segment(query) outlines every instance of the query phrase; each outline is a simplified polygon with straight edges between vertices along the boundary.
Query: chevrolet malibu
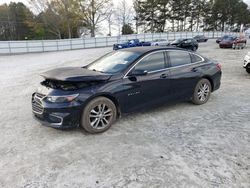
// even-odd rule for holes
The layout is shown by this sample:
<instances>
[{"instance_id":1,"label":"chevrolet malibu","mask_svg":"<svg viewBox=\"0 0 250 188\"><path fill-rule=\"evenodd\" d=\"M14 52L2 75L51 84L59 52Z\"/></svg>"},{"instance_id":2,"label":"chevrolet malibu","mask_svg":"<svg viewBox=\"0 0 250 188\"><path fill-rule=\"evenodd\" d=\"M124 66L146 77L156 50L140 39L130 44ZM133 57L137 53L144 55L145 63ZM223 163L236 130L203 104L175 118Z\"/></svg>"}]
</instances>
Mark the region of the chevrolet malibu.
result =
<instances>
[{"instance_id":1,"label":"chevrolet malibu","mask_svg":"<svg viewBox=\"0 0 250 188\"><path fill-rule=\"evenodd\" d=\"M198 105L206 103L209 99L211 93L220 87L221 73L221 67L220 65L196 53L173 47L136 47L134 48L129 48L109 53L86 66L77 68L70 67L54 69L40 75L44 78L38 90L32 96L32 110L35 118L45 125L55 128L66 129L80 126L90 133L100 133L105 131L110 128L117 118L124 114L146 109L166 103L172 103L189 100Z\"/></svg>"}]
</instances>

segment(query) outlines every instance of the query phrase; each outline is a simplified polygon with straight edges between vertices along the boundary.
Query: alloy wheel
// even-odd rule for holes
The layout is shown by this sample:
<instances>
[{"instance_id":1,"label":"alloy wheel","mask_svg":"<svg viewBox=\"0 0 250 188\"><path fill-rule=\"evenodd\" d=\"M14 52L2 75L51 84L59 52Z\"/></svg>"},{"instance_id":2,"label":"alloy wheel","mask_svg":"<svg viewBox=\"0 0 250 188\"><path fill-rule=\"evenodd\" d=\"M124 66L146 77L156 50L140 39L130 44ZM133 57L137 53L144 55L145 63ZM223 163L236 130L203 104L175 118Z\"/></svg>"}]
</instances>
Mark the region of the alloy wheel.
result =
<instances>
[{"instance_id":1,"label":"alloy wheel","mask_svg":"<svg viewBox=\"0 0 250 188\"><path fill-rule=\"evenodd\" d=\"M105 104L106 103L101 103L96 106L90 111L89 118L90 124L92 128L97 129L103 129L107 127L110 123L112 119L113 114L112 109Z\"/></svg>"},{"instance_id":2,"label":"alloy wheel","mask_svg":"<svg viewBox=\"0 0 250 188\"><path fill-rule=\"evenodd\" d=\"M198 95L198 99L203 102L206 100L209 95L210 91L209 85L206 83L201 83L198 90L198 94L196 95Z\"/></svg>"}]
</instances>

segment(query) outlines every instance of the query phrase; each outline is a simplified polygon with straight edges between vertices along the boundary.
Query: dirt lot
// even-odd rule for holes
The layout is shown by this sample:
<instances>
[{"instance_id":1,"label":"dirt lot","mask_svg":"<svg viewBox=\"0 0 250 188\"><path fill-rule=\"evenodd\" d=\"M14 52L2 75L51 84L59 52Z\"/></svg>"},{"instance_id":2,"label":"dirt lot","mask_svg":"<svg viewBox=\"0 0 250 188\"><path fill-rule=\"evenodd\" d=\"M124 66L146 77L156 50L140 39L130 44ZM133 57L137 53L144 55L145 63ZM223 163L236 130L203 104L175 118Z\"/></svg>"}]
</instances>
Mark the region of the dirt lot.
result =
<instances>
[{"instance_id":1,"label":"dirt lot","mask_svg":"<svg viewBox=\"0 0 250 188\"><path fill-rule=\"evenodd\" d=\"M199 51L203 55L215 59L223 65L223 75L221 89L212 94L210 101L202 106L196 106L189 103L183 103L169 106L165 105L147 112L134 114L120 119L108 132L97 135L90 135L79 129L68 131L61 131L42 126L32 118L30 99L32 93L41 79L38 74L49 69L62 66L79 66L87 63L111 49L95 49L10 56L0 56L0 128L0 187L23 187L28 188L33 187L37 188L56 187L60 188L67 187L73 188L78 187L126 187L130 188L149 187L231 187L250 187L250 77L242 67L244 57L250 47L243 50L219 49L213 39L206 44L201 44Z\"/></svg>"}]
</instances>

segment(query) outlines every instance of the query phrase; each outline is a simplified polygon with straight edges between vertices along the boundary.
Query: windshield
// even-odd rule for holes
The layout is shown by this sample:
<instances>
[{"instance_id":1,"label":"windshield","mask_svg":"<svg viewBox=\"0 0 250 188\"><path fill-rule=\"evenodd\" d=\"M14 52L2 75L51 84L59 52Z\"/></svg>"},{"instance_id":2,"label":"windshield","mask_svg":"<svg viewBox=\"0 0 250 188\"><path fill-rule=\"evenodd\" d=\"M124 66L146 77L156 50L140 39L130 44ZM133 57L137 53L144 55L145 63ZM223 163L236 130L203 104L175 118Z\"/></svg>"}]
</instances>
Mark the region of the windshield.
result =
<instances>
[{"instance_id":1,"label":"windshield","mask_svg":"<svg viewBox=\"0 0 250 188\"><path fill-rule=\"evenodd\" d=\"M222 39L226 39L230 37L231 36L226 35L222 37Z\"/></svg>"},{"instance_id":2,"label":"windshield","mask_svg":"<svg viewBox=\"0 0 250 188\"><path fill-rule=\"evenodd\" d=\"M96 71L100 72L109 73L115 73L123 71L125 69L142 54L138 52L119 51L115 51L117 52L112 52L107 54L99 59L98 59L89 65L88 64L87 69Z\"/></svg>"},{"instance_id":3,"label":"windshield","mask_svg":"<svg viewBox=\"0 0 250 188\"><path fill-rule=\"evenodd\" d=\"M236 37L233 37L229 36L229 37L222 39L225 41L231 41L236 39Z\"/></svg>"}]
</instances>

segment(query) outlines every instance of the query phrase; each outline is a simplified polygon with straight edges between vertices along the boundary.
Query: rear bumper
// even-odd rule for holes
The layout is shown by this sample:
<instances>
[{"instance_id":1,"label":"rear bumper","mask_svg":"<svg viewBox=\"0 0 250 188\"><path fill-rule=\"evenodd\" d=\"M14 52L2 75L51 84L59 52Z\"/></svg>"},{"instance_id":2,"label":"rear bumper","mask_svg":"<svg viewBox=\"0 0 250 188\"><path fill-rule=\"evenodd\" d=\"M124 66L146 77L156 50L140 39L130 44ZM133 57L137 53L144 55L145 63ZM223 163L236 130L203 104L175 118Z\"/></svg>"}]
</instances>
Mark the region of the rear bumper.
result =
<instances>
[{"instance_id":1,"label":"rear bumper","mask_svg":"<svg viewBox=\"0 0 250 188\"><path fill-rule=\"evenodd\" d=\"M221 81L222 73L221 71L217 73L216 73L213 78L213 92L219 89L221 85Z\"/></svg>"}]
</instances>

